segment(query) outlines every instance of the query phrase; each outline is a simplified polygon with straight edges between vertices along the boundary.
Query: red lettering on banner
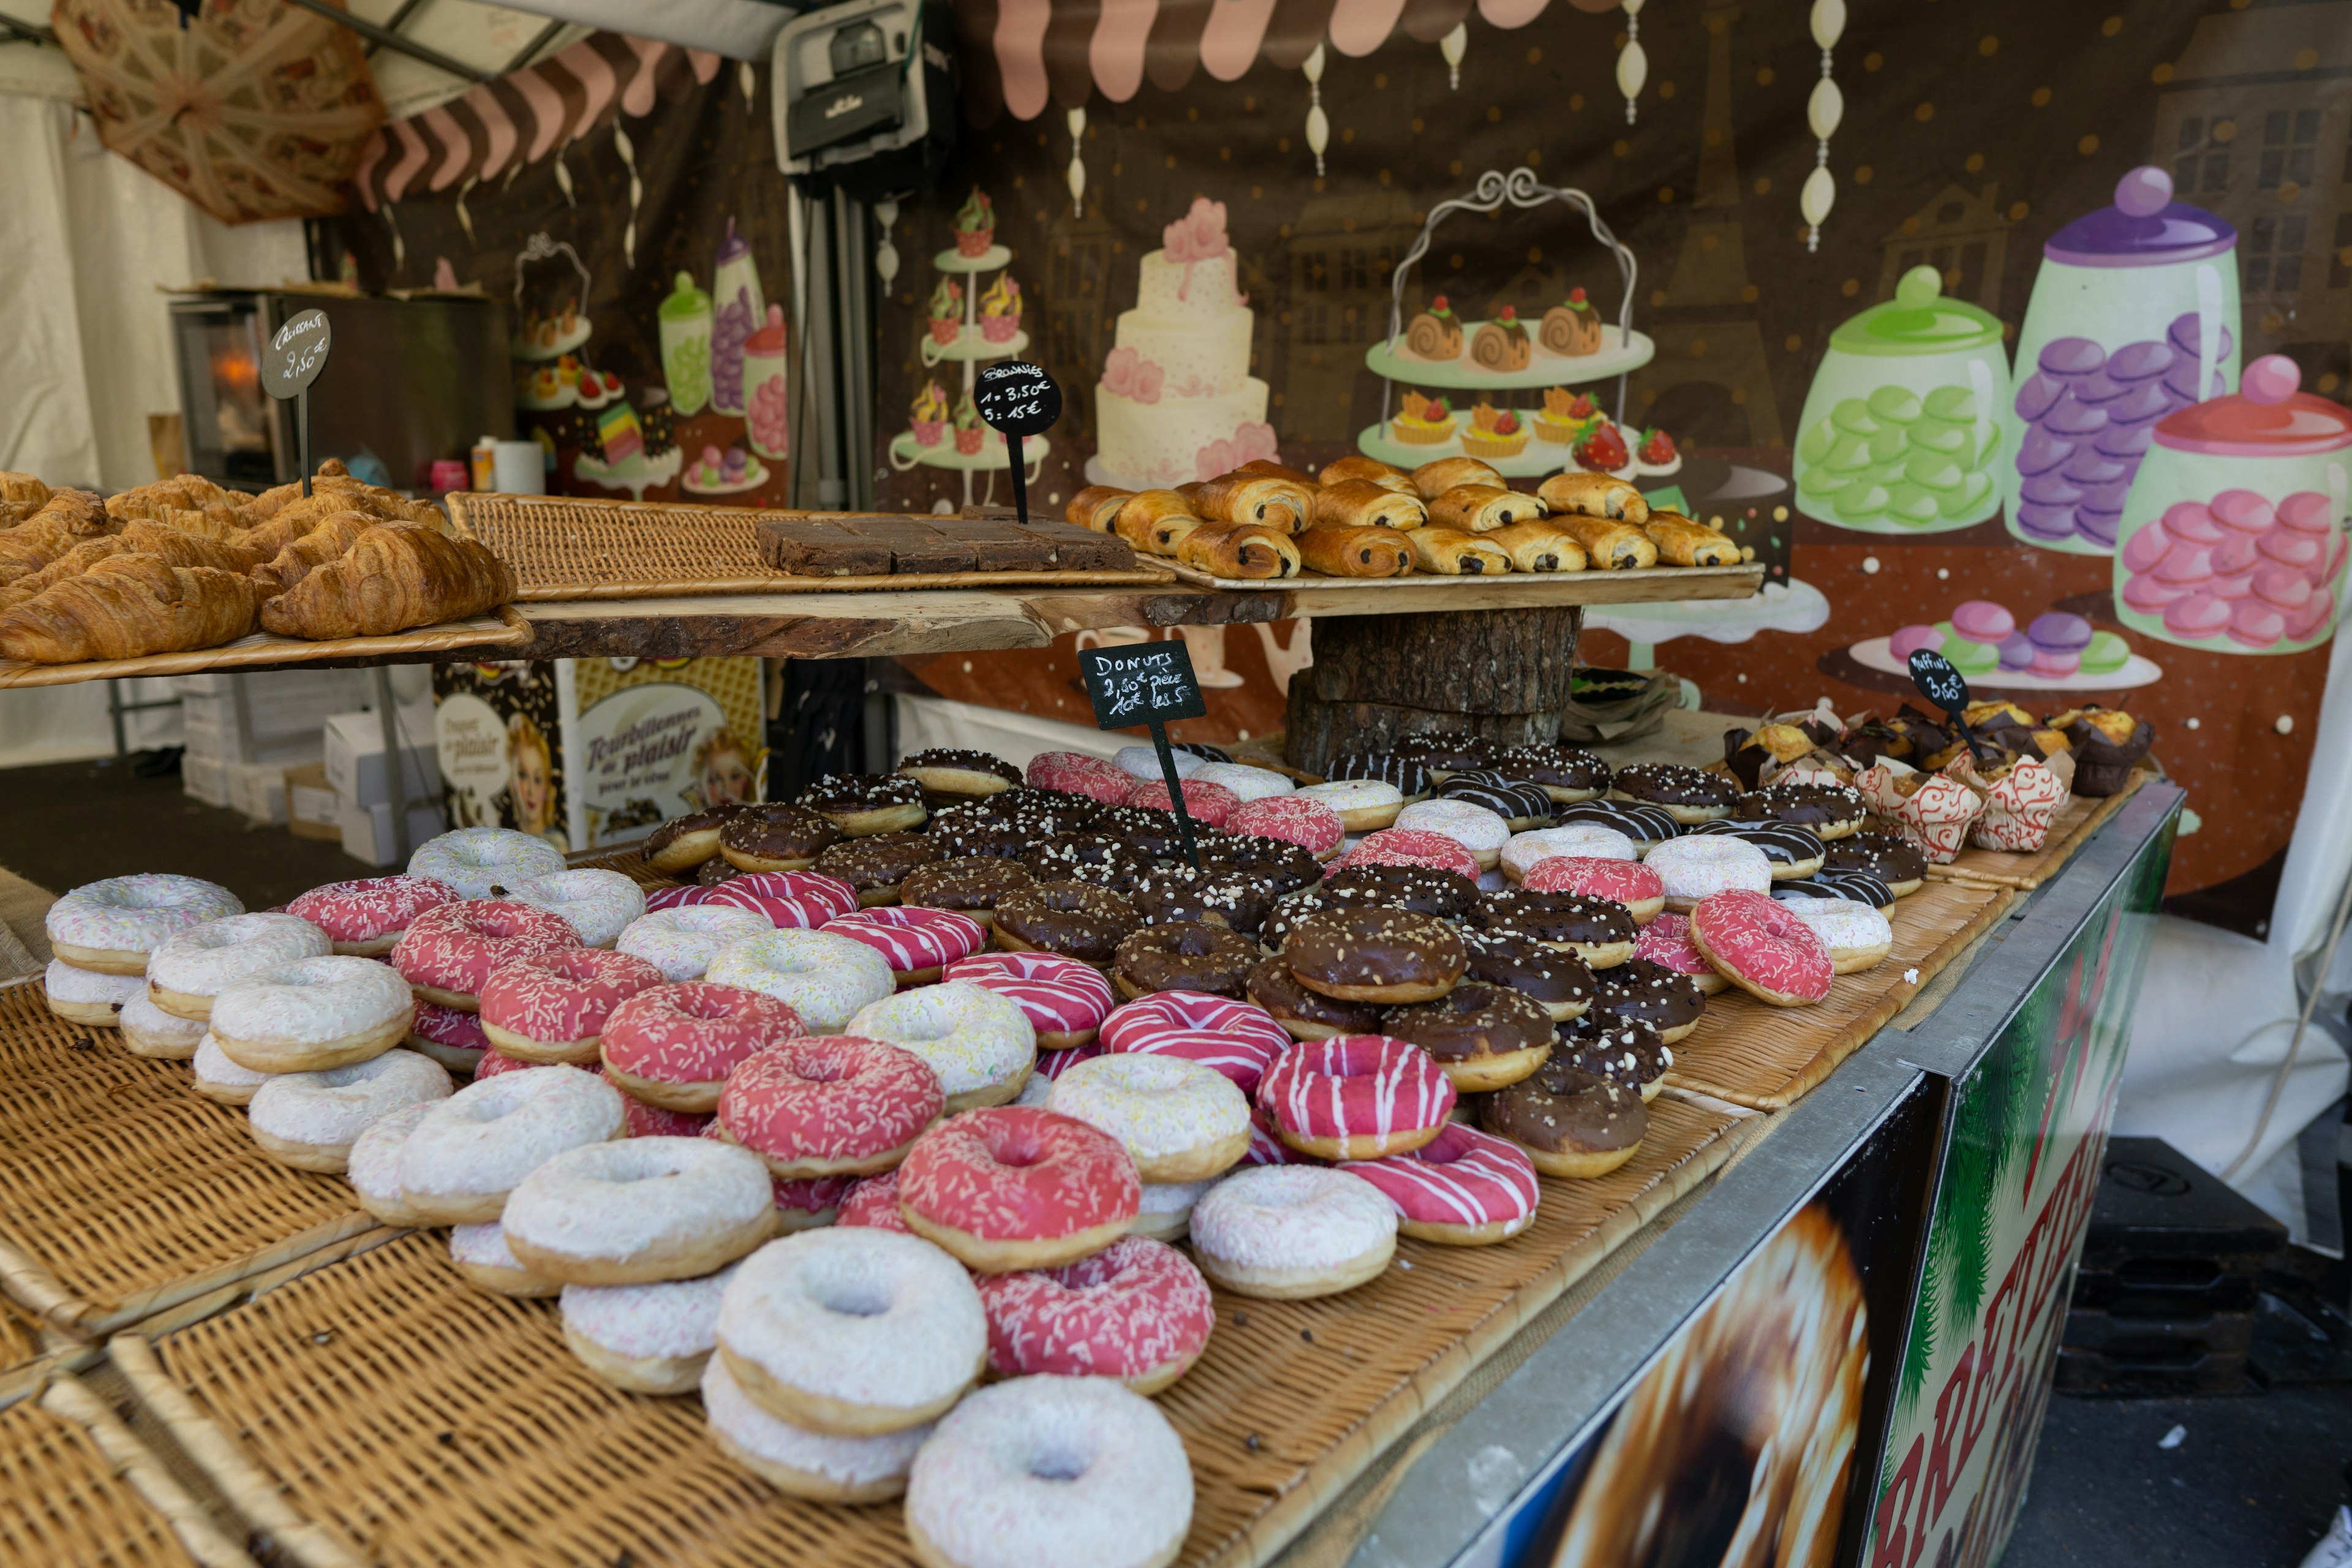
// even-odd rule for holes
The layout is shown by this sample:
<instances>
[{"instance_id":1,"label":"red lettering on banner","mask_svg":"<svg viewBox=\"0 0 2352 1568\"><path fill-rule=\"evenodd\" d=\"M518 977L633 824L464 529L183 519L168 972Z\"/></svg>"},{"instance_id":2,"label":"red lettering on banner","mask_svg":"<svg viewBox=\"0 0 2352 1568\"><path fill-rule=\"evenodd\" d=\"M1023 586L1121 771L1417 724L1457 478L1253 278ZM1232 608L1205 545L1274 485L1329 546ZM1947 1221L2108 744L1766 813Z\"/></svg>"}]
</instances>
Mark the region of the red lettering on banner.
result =
<instances>
[{"instance_id":1,"label":"red lettering on banner","mask_svg":"<svg viewBox=\"0 0 2352 1568\"><path fill-rule=\"evenodd\" d=\"M1925 1449L1925 1437L1916 1438L1889 1483L1880 1503L1877 1537L1870 1568L1907 1568L1906 1547L1909 1543L1908 1515L1917 1489L1918 1476Z\"/></svg>"},{"instance_id":2,"label":"red lettering on banner","mask_svg":"<svg viewBox=\"0 0 2352 1568\"><path fill-rule=\"evenodd\" d=\"M1923 1485L1923 1508L1929 1520L1938 1519L1954 1488L1956 1472L1965 1464L1965 1450L1956 1462L1951 1452L1951 1437L1970 1390L1976 1353L1974 1342L1965 1347L1937 1397L1934 1426Z\"/></svg>"}]
</instances>

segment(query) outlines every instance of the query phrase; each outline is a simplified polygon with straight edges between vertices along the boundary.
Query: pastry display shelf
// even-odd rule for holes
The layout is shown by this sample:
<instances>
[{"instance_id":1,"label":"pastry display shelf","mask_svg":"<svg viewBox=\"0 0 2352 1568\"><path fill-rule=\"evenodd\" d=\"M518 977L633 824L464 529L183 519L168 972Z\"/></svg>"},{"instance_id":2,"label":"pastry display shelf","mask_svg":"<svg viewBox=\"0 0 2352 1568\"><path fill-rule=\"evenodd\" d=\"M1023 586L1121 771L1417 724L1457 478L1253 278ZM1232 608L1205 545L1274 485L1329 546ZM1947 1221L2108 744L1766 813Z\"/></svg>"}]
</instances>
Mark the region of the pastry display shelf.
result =
<instances>
[{"instance_id":1,"label":"pastry display shelf","mask_svg":"<svg viewBox=\"0 0 2352 1568\"><path fill-rule=\"evenodd\" d=\"M1025 331L1017 331L1009 338L999 341L987 339L977 324L967 324L960 330L957 341L942 345L936 338L925 336L920 347L920 357L927 367L944 363L979 362L1016 356L1024 351L1031 340Z\"/></svg>"},{"instance_id":2,"label":"pastry display shelf","mask_svg":"<svg viewBox=\"0 0 2352 1568\"><path fill-rule=\"evenodd\" d=\"M1368 426L1359 436L1357 446L1362 454L1409 470L1420 465L1439 459L1466 455L1456 434L1439 443L1410 443L1395 440L1385 422ZM1531 437L1527 446L1514 456L1479 458L1507 479L1543 479L1574 466L1570 446L1541 441Z\"/></svg>"},{"instance_id":3,"label":"pastry display shelf","mask_svg":"<svg viewBox=\"0 0 2352 1568\"><path fill-rule=\"evenodd\" d=\"M516 360L536 363L554 361L583 345L592 334L592 327L583 316L572 331L543 343L515 340L509 342L509 355Z\"/></svg>"},{"instance_id":4,"label":"pastry display shelf","mask_svg":"<svg viewBox=\"0 0 2352 1568\"><path fill-rule=\"evenodd\" d=\"M963 453L953 443L951 435L945 435L938 444L927 446L917 441L911 429L894 436L888 451L893 468L902 472L922 466L970 472L1003 471L1010 468L1009 452L1004 441L991 431L977 453ZM1025 437L1022 452L1029 476L1034 479L1050 450L1050 441L1043 436Z\"/></svg>"},{"instance_id":5,"label":"pastry display shelf","mask_svg":"<svg viewBox=\"0 0 2352 1568\"><path fill-rule=\"evenodd\" d=\"M978 257L968 256L952 247L937 252L932 258L934 268L939 271L970 275L999 270L1009 265L1013 256L1009 247L1000 244L992 244Z\"/></svg>"},{"instance_id":6,"label":"pastry display shelf","mask_svg":"<svg viewBox=\"0 0 2352 1568\"><path fill-rule=\"evenodd\" d=\"M1593 354L1577 356L1551 353L1531 340L1529 365L1521 371L1492 371L1471 360L1467 349L1482 322L1464 321L1465 353L1448 361L1423 360L1402 351L1402 337L1371 345L1365 353L1366 365L1376 374L1394 383L1453 389L1504 391L1534 390L1609 380L1643 367L1654 358L1655 345L1647 334L1613 325L1601 326L1602 347Z\"/></svg>"}]
</instances>

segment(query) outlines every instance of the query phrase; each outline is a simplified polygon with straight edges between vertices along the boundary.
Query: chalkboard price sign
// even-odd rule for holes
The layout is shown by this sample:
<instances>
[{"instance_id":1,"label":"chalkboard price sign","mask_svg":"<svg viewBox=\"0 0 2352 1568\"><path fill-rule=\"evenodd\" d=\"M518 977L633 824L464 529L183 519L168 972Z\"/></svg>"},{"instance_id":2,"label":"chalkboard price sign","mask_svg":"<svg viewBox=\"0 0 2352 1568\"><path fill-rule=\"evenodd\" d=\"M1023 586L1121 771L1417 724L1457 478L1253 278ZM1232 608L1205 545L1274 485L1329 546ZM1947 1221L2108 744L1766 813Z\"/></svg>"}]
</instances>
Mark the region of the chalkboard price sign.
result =
<instances>
[{"instance_id":1,"label":"chalkboard price sign","mask_svg":"<svg viewBox=\"0 0 2352 1568\"><path fill-rule=\"evenodd\" d=\"M1099 729L1111 730L1146 724L1157 752L1186 856L1196 870L1202 867L1165 727L1168 721L1203 716L1206 706L1183 640L1178 638L1115 647L1082 650L1077 658Z\"/></svg>"},{"instance_id":2,"label":"chalkboard price sign","mask_svg":"<svg viewBox=\"0 0 2352 1568\"><path fill-rule=\"evenodd\" d=\"M1970 702L1970 692L1964 677L1943 655L1928 649L1917 649L1908 656L1908 667L1916 686L1928 700L1956 718Z\"/></svg>"},{"instance_id":3,"label":"chalkboard price sign","mask_svg":"<svg viewBox=\"0 0 2352 1568\"><path fill-rule=\"evenodd\" d=\"M313 307L289 317L271 337L262 358L261 377L264 388L275 399L297 401L298 453L303 496L312 494L307 393L321 374L332 345L332 328L324 310Z\"/></svg>"},{"instance_id":4,"label":"chalkboard price sign","mask_svg":"<svg viewBox=\"0 0 2352 1568\"><path fill-rule=\"evenodd\" d=\"M1028 437L1044 435L1057 420L1064 404L1058 384L1043 368L1024 361L1004 361L983 367L976 376L973 390L974 404L983 422L999 432L1007 447L1016 516L1027 524L1024 441Z\"/></svg>"}]
</instances>

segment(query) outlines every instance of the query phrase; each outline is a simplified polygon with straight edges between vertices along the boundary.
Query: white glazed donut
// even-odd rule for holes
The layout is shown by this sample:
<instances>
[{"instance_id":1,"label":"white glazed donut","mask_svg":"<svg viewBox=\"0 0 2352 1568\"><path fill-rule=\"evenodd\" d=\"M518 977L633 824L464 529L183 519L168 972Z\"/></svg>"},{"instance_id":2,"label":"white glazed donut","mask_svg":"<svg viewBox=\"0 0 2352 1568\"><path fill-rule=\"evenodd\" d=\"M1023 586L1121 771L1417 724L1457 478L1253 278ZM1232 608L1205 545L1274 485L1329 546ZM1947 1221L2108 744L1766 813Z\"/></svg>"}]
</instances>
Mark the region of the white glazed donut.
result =
<instances>
[{"instance_id":1,"label":"white glazed donut","mask_svg":"<svg viewBox=\"0 0 2352 1568\"><path fill-rule=\"evenodd\" d=\"M629 877L612 870L585 868L562 871L510 888L508 896L517 901L548 910L565 920L579 934L583 946L611 949L625 929L646 912L646 891Z\"/></svg>"},{"instance_id":2,"label":"white glazed donut","mask_svg":"<svg viewBox=\"0 0 2352 1568\"><path fill-rule=\"evenodd\" d=\"M1113 764L1129 776L1145 781L1163 780L1163 772L1156 748L1149 745L1129 745L1118 749L1112 759ZM1181 750L1171 750L1176 772L1180 779L1194 776L1203 768L1212 764L1205 759Z\"/></svg>"},{"instance_id":3,"label":"white glazed donut","mask_svg":"<svg viewBox=\"0 0 2352 1568\"><path fill-rule=\"evenodd\" d=\"M207 1024L176 1017L157 1007L145 993L142 981L139 994L125 1003L119 1022L123 1044L132 1054L154 1059L188 1060L194 1057L209 1032Z\"/></svg>"},{"instance_id":4,"label":"white glazed donut","mask_svg":"<svg viewBox=\"0 0 2352 1568\"><path fill-rule=\"evenodd\" d=\"M1810 928L1829 952L1834 973L1849 973L1866 970L1884 961L1890 951L1894 933L1885 912L1861 900L1840 898L1784 897L1779 900Z\"/></svg>"},{"instance_id":5,"label":"white glazed donut","mask_svg":"<svg viewBox=\"0 0 2352 1568\"><path fill-rule=\"evenodd\" d=\"M1172 1184L1142 1183L1139 1214L1129 1232L1172 1244L1188 1235L1191 1215L1200 1197L1215 1185L1219 1177L1202 1181Z\"/></svg>"},{"instance_id":6,"label":"white glazed donut","mask_svg":"<svg viewBox=\"0 0 2352 1568\"><path fill-rule=\"evenodd\" d=\"M1293 794L1297 787L1295 781L1273 770L1246 764L1211 763L1181 776L1217 784L1231 791L1243 802Z\"/></svg>"},{"instance_id":7,"label":"white glazed donut","mask_svg":"<svg viewBox=\"0 0 2352 1568\"><path fill-rule=\"evenodd\" d=\"M1105 1055L1071 1067L1055 1079L1045 1108L1095 1126L1124 1143L1142 1181L1157 1184L1193 1183L1214 1177L1240 1162L1249 1145L1249 1102L1231 1079L1213 1067L1173 1055Z\"/></svg>"},{"instance_id":8,"label":"white glazed donut","mask_svg":"<svg viewBox=\"0 0 2352 1568\"><path fill-rule=\"evenodd\" d=\"M624 1285L696 1278L731 1263L776 1234L777 1215L771 1178L760 1156L723 1142L700 1137L653 1136L578 1146L558 1153L523 1177L500 1215L509 1248L530 1271L567 1284Z\"/></svg>"},{"instance_id":9,"label":"white glazed donut","mask_svg":"<svg viewBox=\"0 0 2352 1568\"><path fill-rule=\"evenodd\" d=\"M1365 1282L1383 1271L1393 1256L1398 1228L1396 1211L1371 1184L1341 1171L1304 1165L1247 1167L1222 1182L1195 1204L1191 1218L1191 1241L1195 1258L1208 1279L1240 1294L1286 1300L1330 1295Z\"/></svg>"},{"instance_id":10,"label":"white glazed donut","mask_svg":"<svg viewBox=\"0 0 2352 1568\"><path fill-rule=\"evenodd\" d=\"M61 896L47 910L44 926L56 957L80 968L121 974L144 974L148 955L173 936L202 923L242 913L245 906L228 889L198 879L168 874L142 874L86 884Z\"/></svg>"},{"instance_id":11,"label":"white glazed donut","mask_svg":"<svg viewBox=\"0 0 2352 1568\"><path fill-rule=\"evenodd\" d=\"M457 889L462 900L478 900L499 896L493 889L511 889L520 884L565 870L564 854L542 839L515 830L480 826L456 829L429 839L415 850L406 867L407 875L435 879Z\"/></svg>"},{"instance_id":12,"label":"white glazed donut","mask_svg":"<svg viewBox=\"0 0 2352 1568\"><path fill-rule=\"evenodd\" d=\"M403 1106L375 1120L351 1143L345 1171L362 1208L385 1226L415 1227L425 1223L405 1204L398 1176L399 1153L407 1138L438 1101L427 1100Z\"/></svg>"},{"instance_id":13,"label":"white glazed donut","mask_svg":"<svg viewBox=\"0 0 2352 1568\"><path fill-rule=\"evenodd\" d=\"M965 1268L946 1252L922 1238L869 1226L804 1230L768 1244L744 1261L722 1298L717 1340L730 1373L758 1407L805 1429L842 1436L875 1436L935 1420L964 1395L986 1363L989 1334L982 1302Z\"/></svg>"},{"instance_id":14,"label":"white glazed donut","mask_svg":"<svg viewBox=\"0 0 2352 1568\"><path fill-rule=\"evenodd\" d=\"M561 1284L531 1275L515 1258L505 1241L502 1226L494 1221L457 1225L452 1228L449 1245L452 1261L472 1284L494 1293L525 1299L551 1298L561 1293Z\"/></svg>"},{"instance_id":15,"label":"white glazed donut","mask_svg":"<svg viewBox=\"0 0 2352 1568\"><path fill-rule=\"evenodd\" d=\"M1399 813L1392 826L1397 829L1433 832L1458 843L1474 857L1482 870L1494 870L1512 834L1506 819L1491 810L1466 802L1446 799L1433 799L1408 805Z\"/></svg>"},{"instance_id":16,"label":"white glazed donut","mask_svg":"<svg viewBox=\"0 0 2352 1568\"><path fill-rule=\"evenodd\" d=\"M731 1264L722 1270L695 1279L614 1286L564 1285L560 1301L565 1342L590 1371L609 1384L631 1392L656 1394L682 1394L695 1390L715 1349L719 1301L737 1267Z\"/></svg>"},{"instance_id":17,"label":"white glazed donut","mask_svg":"<svg viewBox=\"0 0 2352 1568\"><path fill-rule=\"evenodd\" d=\"M1318 802L1339 813L1344 828L1350 833L1363 833L1391 826L1405 804L1405 796L1394 784L1374 779L1350 779L1302 787L1293 792L1297 797Z\"/></svg>"},{"instance_id":18,"label":"white glazed donut","mask_svg":"<svg viewBox=\"0 0 2352 1568\"><path fill-rule=\"evenodd\" d=\"M617 951L648 960L663 972L666 980L674 984L701 979L720 952L736 942L776 931L772 921L757 911L726 905L704 904L674 907L644 914L627 924L614 944Z\"/></svg>"},{"instance_id":19,"label":"white glazed donut","mask_svg":"<svg viewBox=\"0 0 2352 1568\"><path fill-rule=\"evenodd\" d=\"M52 960L44 973L45 998L51 1014L64 1021L102 1027L117 1027L123 1009L132 999L146 997L143 977L77 968L60 960Z\"/></svg>"},{"instance_id":20,"label":"white glazed donut","mask_svg":"<svg viewBox=\"0 0 2352 1568\"><path fill-rule=\"evenodd\" d=\"M246 1105L272 1075L239 1067L223 1052L216 1038L207 1030L202 1037L192 1059L193 1087L199 1095L223 1104Z\"/></svg>"},{"instance_id":21,"label":"white glazed donut","mask_svg":"<svg viewBox=\"0 0 2352 1568\"><path fill-rule=\"evenodd\" d=\"M408 985L391 966L373 959L331 955L305 959L227 985L212 1004L211 1027L223 1050L242 1068L267 1072L312 1071L352 1065L387 1051L405 1037L414 1016L415 1000Z\"/></svg>"},{"instance_id":22,"label":"white glazed donut","mask_svg":"<svg viewBox=\"0 0 2352 1568\"><path fill-rule=\"evenodd\" d=\"M257 1088L247 1109L256 1143L279 1163L299 1169L339 1174L346 1170L352 1143L375 1121L396 1110L448 1099L454 1090L449 1073L436 1061L414 1051L392 1050L356 1065L317 1071L278 1074Z\"/></svg>"},{"instance_id":23,"label":"white glazed donut","mask_svg":"<svg viewBox=\"0 0 2352 1568\"><path fill-rule=\"evenodd\" d=\"M846 1034L897 1045L920 1058L936 1074L946 1095L945 1114L1006 1103L1019 1097L1037 1058L1034 1029L1026 1014L1013 1001L971 981L951 981L892 994L861 1008L848 1023Z\"/></svg>"},{"instance_id":24,"label":"white glazed donut","mask_svg":"<svg viewBox=\"0 0 2352 1568\"><path fill-rule=\"evenodd\" d=\"M1694 835L1669 839L1653 846L1643 859L1664 882L1664 909L1686 914L1704 898L1730 889L1769 893L1772 883L1770 859L1759 847L1731 836Z\"/></svg>"},{"instance_id":25,"label":"white glazed donut","mask_svg":"<svg viewBox=\"0 0 2352 1568\"><path fill-rule=\"evenodd\" d=\"M1180 1552L1192 1520L1194 1481L1183 1444L1153 1402L1110 1378L1037 1375L1007 1380L974 1394L946 1418L918 1455L908 1483L904 1519L916 1556L929 1568L1165 1568Z\"/></svg>"},{"instance_id":26,"label":"white glazed donut","mask_svg":"<svg viewBox=\"0 0 2352 1568\"><path fill-rule=\"evenodd\" d=\"M1551 828L1540 828L1514 835L1506 844L1499 858L1502 870L1512 882L1523 881L1533 866L1543 859L1566 857L1628 860L1640 858L1632 838L1622 833L1600 824L1575 824Z\"/></svg>"},{"instance_id":27,"label":"white glazed donut","mask_svg":"<svg viewBox=\"0 0 2352 1568\"><path fill-rule=\"evenodd\" d=\"M812 1036L859 1032L848 1026L860 1009L891 995L897 984L887 960L877 951L854 940L809 929L773 929L732 943L713 961L708 980L771 995L794 1008Z\"/></svg>"},{"instance_id":28,"label":"white glazed donut","mask_svg":"<svg viewBox=\"0 0 2352 1568\"><path fill-rule=\"evenodd\" d=\"M831 1436L803 1429L769 1414L749 1399L721 1357L709 1356L698 1380L707 1420L716 1445L730 1458L784 1494L816 1500L855 1504L884 1500L902 1494L915 1455L936 1429L932 1422L870 1436Z\"/></svg>"},{"instance_id":29,"label":"white glazed donut","mask_svg":"<svg viewBox=\"0 0 2352 1568\"><path fill-rule=\"evenodd\" d=\"M477 1224L499 1218L510 1193L533 1170L565 1149L622 1138L626 1128L622 1096L598 1075L560 1066L510 1070L471 1085L441 1103L415 1130L402 1148L398 1178L406 1203L427 1223Z\"/></svg>"},{"instance_id":30,"label":"white glazed donut","mask_svg":"<svg viewBox=\"0 0 2352 1568\"><path fill-rule=\"evenodd\" d=\"M331 954L332 943L323 930L296 916L254 912L205 922L173 936L151 953L145 973L151 998L165 1012L188 1019L208 1020L216 996L226 986L306 959Z\"/></svg>"}]
</instances>

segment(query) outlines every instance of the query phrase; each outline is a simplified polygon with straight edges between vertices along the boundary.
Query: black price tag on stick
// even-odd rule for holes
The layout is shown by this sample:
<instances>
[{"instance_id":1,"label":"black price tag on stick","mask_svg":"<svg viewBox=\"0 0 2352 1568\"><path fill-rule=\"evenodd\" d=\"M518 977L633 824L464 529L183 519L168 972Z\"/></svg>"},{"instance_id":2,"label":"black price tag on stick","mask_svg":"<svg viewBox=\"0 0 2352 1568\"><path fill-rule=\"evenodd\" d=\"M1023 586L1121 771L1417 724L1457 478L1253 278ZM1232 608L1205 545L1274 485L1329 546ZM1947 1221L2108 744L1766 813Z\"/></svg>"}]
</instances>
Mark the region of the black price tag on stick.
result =
<instances>
[{"instance_id":1,"label":"black price tag on stick","mask_svg":"<svg viewBox=\"0 0 2352 1568\"><path fill-rule=\"evenodd\" d=\"M1941 654L1923 647L1909 654L1906 663L1916 688L1930 702L1941 709L1969 746L1973 757L1983 754L1963 715L1972 698L1963 675Z\"/></svg>"},{"instance_id":2,"label":"black price tag on stick","mask_svg":"<svg viewBox=\"0 0 2352 1568\"><path fill-rule=\"evenodd\" d=\"M1116 647L1082 650L1078 655L1082 674L1100 730L1111 730L1146 723L1159 757L1186 857L1197 871L1202 867L1165 727L1167 721L1204 716L1206 705L1181 637Z\"/></svg>"},{"instance_id":3,"label":"black price tag on stick","mask_svg":"<svg viewBox=\"0 0 2352 1568\"><path fill-rule=\"evenodd\" d=\"M973 391L974 404L983 422L1001 433L1008 447L1015 508L1020 521L1026 524L1025 467L1024 441L1027 437L1043 435L1057 421L1064 403L1058 384L1042 367L1022 361L1003 361L985 366L976 376Z\"/></svg>"},{"instance_id":4,"label":"black price tag on stick","mask_svg":"<svg viewBox=\"0 0 2352 1568\"><path fill-rule=\"evenodd\" d=\"M308 408L308 391L322 372L332 345L332 326L324 310L313 307L289 317L273 334L262 357L261 378L265 390L277 400L297 400L298 448L302 492L307 499L311 493Z\"/></svg>"}]
</instances>

